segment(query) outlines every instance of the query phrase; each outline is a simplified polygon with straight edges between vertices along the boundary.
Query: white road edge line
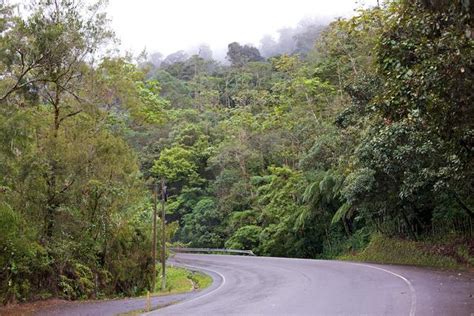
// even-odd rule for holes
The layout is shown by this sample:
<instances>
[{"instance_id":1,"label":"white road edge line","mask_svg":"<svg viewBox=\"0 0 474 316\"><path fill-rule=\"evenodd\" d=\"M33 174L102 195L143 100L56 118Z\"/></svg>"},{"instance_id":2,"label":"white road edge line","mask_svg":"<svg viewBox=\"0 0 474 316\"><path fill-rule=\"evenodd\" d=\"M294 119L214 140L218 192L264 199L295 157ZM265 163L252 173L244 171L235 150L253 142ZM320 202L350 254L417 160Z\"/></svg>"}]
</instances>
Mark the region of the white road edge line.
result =
<instances>
[{"instance_id":1,"label":"white road edge line","mask_svg":"<svg viewBox=\"0 0 474 316\"><path fill-rule=\"evenodd\" d=\"M412 284L408 279L401 275L391 271L378 267L370 265L359 263L349 262L352 264L379 270L388 273L397 277L403 280L408 286L410 290L411 294L411 304L409 316L415 316L416 310L416 300L417 302L415 290Z\"/></svg>"},{"instance_id":2,"label":"white road edge line","mask_svg":"<svg viewBox=\"0 0 474 316\"><path fill-rule=\"evenodd\" d=\"M226 282L224 275L217 271L211 269L199 267L191 265L176 262L172 265L191 268L200 271L208 271L214 273L218 275L222 278L222 283L215 289L204 294L200 296L195 297L188 300L184 300L180 302L179 301L176 305L172 305L162 308L163 309L158 309L149 313L143 315L150 315L155 313L153 312L158 312L162 310L164 310L168 307L177 306L177 305L181 306L183 305L197 300L208 296L209 295L214 293L220 289Z\"/></svg>"}]
</instances>

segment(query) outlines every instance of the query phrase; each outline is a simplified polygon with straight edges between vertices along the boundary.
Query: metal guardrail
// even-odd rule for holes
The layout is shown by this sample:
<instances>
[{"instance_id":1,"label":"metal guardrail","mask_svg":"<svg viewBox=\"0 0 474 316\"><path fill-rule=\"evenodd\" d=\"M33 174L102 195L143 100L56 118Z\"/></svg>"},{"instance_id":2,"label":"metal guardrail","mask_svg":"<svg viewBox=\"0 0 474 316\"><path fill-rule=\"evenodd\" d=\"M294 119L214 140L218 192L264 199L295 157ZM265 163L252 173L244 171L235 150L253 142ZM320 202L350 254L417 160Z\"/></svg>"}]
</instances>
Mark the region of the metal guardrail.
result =
<instances>
[{"instance_id":1,"label":"metal guardrail","mask_svg":"<svg viewBox=\"0 0 474 316\"><path fill-rule=\"evenodd\" d=\"M187 252L194 253L192 252L199 253L231 253L255 256L255 254L250 250L246 250L226 249L206 248L188 248L174 247L170 247L169 250L175 252Z\"/></svg>"}]
</instances>

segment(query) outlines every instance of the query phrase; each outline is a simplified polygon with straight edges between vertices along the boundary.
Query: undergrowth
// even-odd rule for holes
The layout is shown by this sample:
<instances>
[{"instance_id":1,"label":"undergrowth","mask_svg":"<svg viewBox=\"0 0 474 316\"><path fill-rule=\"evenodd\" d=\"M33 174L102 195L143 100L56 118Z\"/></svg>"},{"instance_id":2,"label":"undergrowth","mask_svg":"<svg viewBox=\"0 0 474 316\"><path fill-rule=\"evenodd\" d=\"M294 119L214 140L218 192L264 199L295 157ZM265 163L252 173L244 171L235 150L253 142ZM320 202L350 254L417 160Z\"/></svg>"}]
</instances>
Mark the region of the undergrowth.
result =
<instances>
[{"instance_id":1,"label":"undergrowth","mask_svg":"<svg viewBox=\"0 0 474 316\"><path fill-rule=\"evenodd\" d=\"M373 234L367 246L363 250L348 253L338 256L337 259L344 260L371 262L376 263L408 265L423 266L447 269L461 269L472 268L474 262L473 251L474 249L472 240L465 239L454 236L440 240L433 239L428 239L420 241L411 241L403 239L393 238L387 237L381 234Z\"/></svg>"}]
</instances>

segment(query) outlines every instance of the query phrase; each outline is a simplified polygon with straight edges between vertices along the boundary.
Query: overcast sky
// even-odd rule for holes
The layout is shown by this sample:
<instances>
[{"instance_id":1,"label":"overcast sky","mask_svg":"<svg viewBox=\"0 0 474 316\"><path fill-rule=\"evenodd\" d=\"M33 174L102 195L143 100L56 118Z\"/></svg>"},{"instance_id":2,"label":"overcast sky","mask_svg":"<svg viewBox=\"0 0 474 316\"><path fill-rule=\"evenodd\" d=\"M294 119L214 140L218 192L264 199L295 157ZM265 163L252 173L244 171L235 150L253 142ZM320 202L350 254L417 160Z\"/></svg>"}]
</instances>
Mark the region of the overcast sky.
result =
<instances>
[{"instance_id":1,"label":"overcast sky","mask_svg":"<svg viewBox=\"0 0 474 316\"><path fill-rule=\"evenodd\" d=\"M200 0L110 0L107 11L112 21L112 26L121 42L121 48L137 54L145 48L148 53L159 51L165 55L183 49L185 50L203 43L209 44L213 50L225 50L229 42L236 41L243 44L248 43L258 44L263 35L267 34L276 35L276 31L284 27L295 27L302 18L346 16L354 14L354 9L364 5L373 5L377 0L365 0L361 1L349 0Z\"/></svg>"}]
</instances>

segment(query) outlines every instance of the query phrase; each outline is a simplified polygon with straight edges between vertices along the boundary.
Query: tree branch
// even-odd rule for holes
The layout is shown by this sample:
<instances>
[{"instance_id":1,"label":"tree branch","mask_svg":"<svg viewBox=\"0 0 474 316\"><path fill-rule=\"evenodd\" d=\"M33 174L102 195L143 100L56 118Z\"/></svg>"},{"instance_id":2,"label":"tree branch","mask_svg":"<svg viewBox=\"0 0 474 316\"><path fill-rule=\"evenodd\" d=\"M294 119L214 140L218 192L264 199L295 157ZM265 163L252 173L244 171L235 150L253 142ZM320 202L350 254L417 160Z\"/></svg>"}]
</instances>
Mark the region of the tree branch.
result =
<instances>
[{"instance_id":1,"label":"tree branch","mask_svg":"<svg viewBox=\"0 0 474 316\"><path fill-rule=\"evenodd\" d=\"M82 112L82 110L77 110L79 111L72 112L68 114L61 118L60 117L59 123L63 122L66 119L74 116Z\"/></svg>"}]
</instances>

